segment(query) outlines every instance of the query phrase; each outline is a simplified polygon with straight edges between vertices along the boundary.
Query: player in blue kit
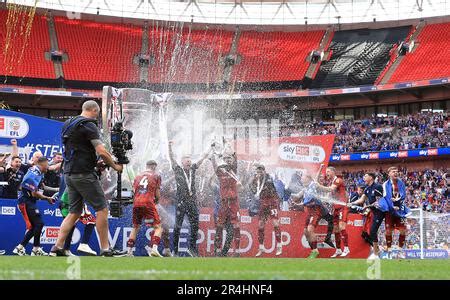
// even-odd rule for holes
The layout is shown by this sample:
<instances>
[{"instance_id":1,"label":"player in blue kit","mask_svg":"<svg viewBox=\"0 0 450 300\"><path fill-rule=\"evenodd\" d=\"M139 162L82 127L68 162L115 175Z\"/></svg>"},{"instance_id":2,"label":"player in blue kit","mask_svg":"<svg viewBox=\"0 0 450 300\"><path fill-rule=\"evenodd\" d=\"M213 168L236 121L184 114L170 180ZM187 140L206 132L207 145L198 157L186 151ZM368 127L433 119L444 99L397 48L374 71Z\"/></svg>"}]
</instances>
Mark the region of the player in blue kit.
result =
<instances>
[{"instance_id":1,"label":"player in blue kit","mask_svg":"<svg viewBox=\"0 0 450 300\"><path fill-rule=\"evenodd\" d=\"M363 204L366 211L366 215L363 229L362 236L367 242L373 246L373 252L370 257L371 259L378 257L379 253L378 242L378 230L382 222L385 217L385 212L379 209L379 201L383 196L383 187L379 184L375 183L375 174L371 173L366 173L363 178L366 185L363 193L359 199L353 202L348 204L349 207Z\"/></svg>"},{"instance_id":2,"label":"player in blue kit","mask_svg":"<svg viewBox=\"0 0 450 300\"><path fill-rule=\"evenodd\" d=\"M305 229L304 234L312 250L308 258L316 258L319 254L317 246L317 237L314 229L318 226L320 219L325 219L328 223L328 227L327 236L323 242L331 246L329 247L336 248L331 240L331 235L333 231L333 219L327 208L322 203L317 197L317 186L312 177L306 174L302 176L302 183L305 188L298 193L292 195L293 202L293 206L302 209L306 207L308 214L305 221ZM298 201L303 198L303 201Z\"/></svg>"},{"instance_id":3,"label":"player in blue kit","mask_svg":"<svg viewBox=\"0 0 450 300\"><path fill-rule=\"evenodd\" d=\"M21 256L26 256L25 247L32 238L34 238L33 244L33 248L31 252L31 256L43 256L47 255L40 246L40 236L44 225L38 208L36 204L37 200L45 200L52 204L56 201L52 198L44 195L44 191L43 178L48 169L48 160L44 157L40 157L37 161L35 166L32 166L25 175L20 186L18 202L18 207L25 221L27 230L22 241L13 251L14 254Z\"/></svg>"}]
</instances>

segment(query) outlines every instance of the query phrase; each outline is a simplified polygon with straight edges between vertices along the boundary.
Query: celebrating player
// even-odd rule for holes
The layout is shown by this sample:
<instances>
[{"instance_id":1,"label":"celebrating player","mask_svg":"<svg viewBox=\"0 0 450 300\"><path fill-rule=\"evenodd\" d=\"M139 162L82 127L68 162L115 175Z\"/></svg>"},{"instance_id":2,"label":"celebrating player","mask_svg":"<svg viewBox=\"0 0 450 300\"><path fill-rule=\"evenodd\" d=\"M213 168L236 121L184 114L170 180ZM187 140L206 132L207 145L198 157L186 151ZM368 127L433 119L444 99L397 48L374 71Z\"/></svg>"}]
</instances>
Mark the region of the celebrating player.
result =
<instances>
[{"instance_id":1,"label":"celebrating player","mask_svg":"<svg viewBox=\"0 0 450 300\"><path fill-rule=\"evenodd\" d=\"M235 245L235 256L240 256L240 238L239 213L238 186L242 186L236 174L237 172L237 160L235 154L224 154L223 159L225 163L224 165L218 166L213 154L212 160L213 166L219 180L221 204L218 213L216 230L215 243L216 256L220 255L222 246L223 226L229 222L233 225L233 234Z\"/></svg>"},{"instance_id":2,"label":"celebrating player","mask_svg":"<svg viewBox=\"0 0 450 300\"><path fill-rule=\"evenodd\" d=\"M158 250L158 245L159 245L162 233L162 226L156 206L159 200L160 196L161 176L156 171L157 163L153 160L151 160L146 163L146 170L135 178L133 185L134 194L133 213L133 229L132 229L127 243L128 251L128 255L132 256L136 238L143 220L147 226L152 226L154 230L151 240L151 249L148 250L148 255L155 257L162 257Z\"/></svg>"},{"instance_id":3,"label":"celebrating player","mask_svg":"<svg viewBox=\"0 0 450 300\"><path fill-rule=\"evenodd\" d=\"M265 167L262 165L256 165L256 173L250 185L250 190L254 193L256 198L259 198L258 227L258 232L259 250L256 255L258 257L262 255L264 251L264 237L265 225L269 217L272 221L275 233L276 241L276 256L282 255L281 233L279 225L278 212L280 201L272 179L265 171Z\"/></svg>"},{"instance_id":4,"label":"celebrating player","mask_svg":"<svg viewBox=\"0 0 450 300\"><path fill-rule=\"evenodd\" d=\"M395 230L399 230L398 247L402 250L398 252L398 258L404 259L405 255L402 249L404 248L406 235L406 216L409 212L409 209L405 206L406 190L405 184L398 176L398 167L391 167L387 170L389 178L383 185L385 203L389 205L389 210L385 216L385 230L388 258L392 258L392 236Z\"/></svg>"},{"instance_id":5,"label":"celebrating player","mask_svg":"<svg viewBox=\"0 0 450 300\"><path fill-rule=\"evenodd\" d=\"M310 175L304 174L301 179L304 188L298 193L292 195L293 204L300 208L306 207L307 211L307 216L305 222L305 235L312 250L308 258L316 258L319 254L317 246L317 237L315 233L315 228L318 226L320 219L324 219L331 225L331 229L325 240L326 243L334 248L334 246L330 239L332 230L333 219L327 208L322 203L317 197L317 184ZM299 199L303 199L300 205L299 203Z\"/></svg>"},{"instance_id":6,"label":"celebrating player","mask_svg":"<svg viewBox=\"0 0 450 300\"><path fill-rule=\"evenodd\" d=\"M198 162L194 163L193 164L190 156L186 155L181 158L181 166L177 164L173 151L173 141L169 141L169 155L174 173L177 189L177 199L176 216L173 241L174 245L174 255L178 256L179 238L181 229L186 213L188 217L190 225L190 238L189 247L187 253L190 256L197 256L198 252L196 243L198 234L199 224L199 212L197 204L197 197L195 183L196 172L204 160L209 155L209 151L202 156Z\"/></svg>"},{"instance_id":7,"label":"celebrating player","mask_svg":"<svg viewBox=\"0 0 450 300\"><path fill-rule=\"evenodd\" d=\"M378 229L382 222L384 215L384 213L379 210L379 200L383 195L383 187L379 184L375 183L375 179L376 177L374 173L366 173L363 178L366 185L363 193L359 199L353 202L348 204L348 206L364 204L365 210L366 212L363 229L362 236L367 242L373 246L373 253L372 257L378 256Z\"/></svg>"},{"instance_id":8,"label":"celebrating player","mask_svg":"<svg viewBox=\"0 0 450 300\"><path fill-rule=\"evenodd\" d=\"M346 227L348 211L348 207L347 206L335 204L333 207L333 216L334 230L336 245L336 252L330 257L334 258L338 256L343 257L347 256L350 252L348 245L348 235L346 231ZM346 190L344 182L342 178L336 176L336 171L334 167L327 167L326 172L326 178L331 181L329 186L324 186L318 183L317 188L322 191L331 192L332 196L336 199L341 202L347 203L347 199ZM341 250L341 238L344 245L344 251Z\"/></svg>"},{"instance_id":9,"label":"celebrating player","mask_svg":"<svg viewBox=\"0 0 450 300\"><path fill-rule=\"evenodd\" d=\"M18 205L26 224L27 231L22 241L13 251L14 254L21 256L26 256L25 247L30 240L34 237L33 248L31 254L33 256L43 256L47 255L40 246L41 231L42 231L44 224L39 211L36 205L37 200L41 199L47 201L51 204L54 204L54 199L44 195L41 189L43 186L43 177L48 168L48 161L46 157L41 157L36 160L36 165L30 168L25 175L21 184L21 189L19 193Z\"/></svg>"}]
</instances>

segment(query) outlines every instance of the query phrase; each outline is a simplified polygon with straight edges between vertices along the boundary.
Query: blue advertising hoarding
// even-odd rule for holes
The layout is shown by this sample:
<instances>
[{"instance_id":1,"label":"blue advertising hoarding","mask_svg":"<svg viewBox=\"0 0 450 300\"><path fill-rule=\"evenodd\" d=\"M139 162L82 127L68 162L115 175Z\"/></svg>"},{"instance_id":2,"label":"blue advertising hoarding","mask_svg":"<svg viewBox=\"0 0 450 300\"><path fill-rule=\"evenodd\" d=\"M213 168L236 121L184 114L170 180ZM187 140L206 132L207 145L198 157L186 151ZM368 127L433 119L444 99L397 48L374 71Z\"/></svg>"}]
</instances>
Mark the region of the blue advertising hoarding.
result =
<instances>
[{"instance_id":1,"label":"blue advertising hoarding","mask_svg":"<svg viewBox=\"0 0 450 300\"><path fill-rule=\"evenodd\" d=\"M405 150L387 151L373 152L353 153L335 154L330 155L330 162L349 161L379 160L390 159L400 159L411 158L424 157L437 156L450 155L450 147L445 147L441 148L433 148L423 149Z\"/></svg>"},{"instance_id":2,"label":"blue advertising hoarding","mask_svg":"<svg viewBox=\"0 0 450 300\"><path fill-rule=\"evenodd\" d=\"M62 150L60 138L60 134L63 123L48 119L11 111L0 109L0 152L11 152L11 148L10 139L17 139L19 148L19 154L26 162L35 151L41 151L45 157L49 157L53 156L53 154Z\"/></svg>"}]
</instances>

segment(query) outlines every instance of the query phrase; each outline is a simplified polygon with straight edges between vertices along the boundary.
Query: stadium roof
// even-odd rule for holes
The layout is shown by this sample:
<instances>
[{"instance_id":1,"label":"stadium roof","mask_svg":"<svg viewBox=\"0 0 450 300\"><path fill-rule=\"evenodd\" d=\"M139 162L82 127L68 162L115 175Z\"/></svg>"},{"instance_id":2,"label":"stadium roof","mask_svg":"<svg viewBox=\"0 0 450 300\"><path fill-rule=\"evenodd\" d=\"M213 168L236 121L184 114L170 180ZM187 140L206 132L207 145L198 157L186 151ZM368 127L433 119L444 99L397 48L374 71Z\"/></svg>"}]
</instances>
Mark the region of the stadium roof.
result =
<instances>
[{"instance_id":1,"label":"stadium roof","mask_svg":"<svg viewBox=\"0 0 450 300\"><path fill-rule=\"evenodd\" d=\"M450 0L437 0L431 1L413 0L267 0L178 0L108 0L96 1L81 0L77 1L69 0L16 0L7 2L34 6L37 1L37 7L54 10L65 11L70 18L80 18L82 14L105 15L126 18L190 22L201 23L258 25L296 25L315 24L345 24L375 22L392 22L409 19L417 19L450 16Z\"/></svg>"}]
</instances>

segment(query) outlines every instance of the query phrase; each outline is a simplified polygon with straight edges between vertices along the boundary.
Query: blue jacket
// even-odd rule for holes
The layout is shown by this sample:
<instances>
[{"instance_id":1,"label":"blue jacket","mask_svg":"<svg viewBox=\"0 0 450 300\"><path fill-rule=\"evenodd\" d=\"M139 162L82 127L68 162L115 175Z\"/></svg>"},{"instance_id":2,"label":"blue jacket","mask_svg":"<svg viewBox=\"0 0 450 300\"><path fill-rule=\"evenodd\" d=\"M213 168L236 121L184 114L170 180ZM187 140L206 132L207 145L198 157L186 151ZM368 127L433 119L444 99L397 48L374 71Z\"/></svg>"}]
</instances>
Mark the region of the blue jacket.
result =
<instances>
[{"instance_id":1,"label":"blue jacket","mask_svg":"<svg viewBox=\"0 0 450 300\"><path fill-rule=\"evenodd\" d=\"M397 179L398 185L398 191L401 199L394 203L392 198L392 183L390 179L383 183L383 197L379 201L379 209L384 212L388 212L398 217L403 218L410 212L409 208L405 206L406 192L406 185L401 179ZM399 207L399 210L395 210L394 205Z\"/></svg>"}]
</instances>

